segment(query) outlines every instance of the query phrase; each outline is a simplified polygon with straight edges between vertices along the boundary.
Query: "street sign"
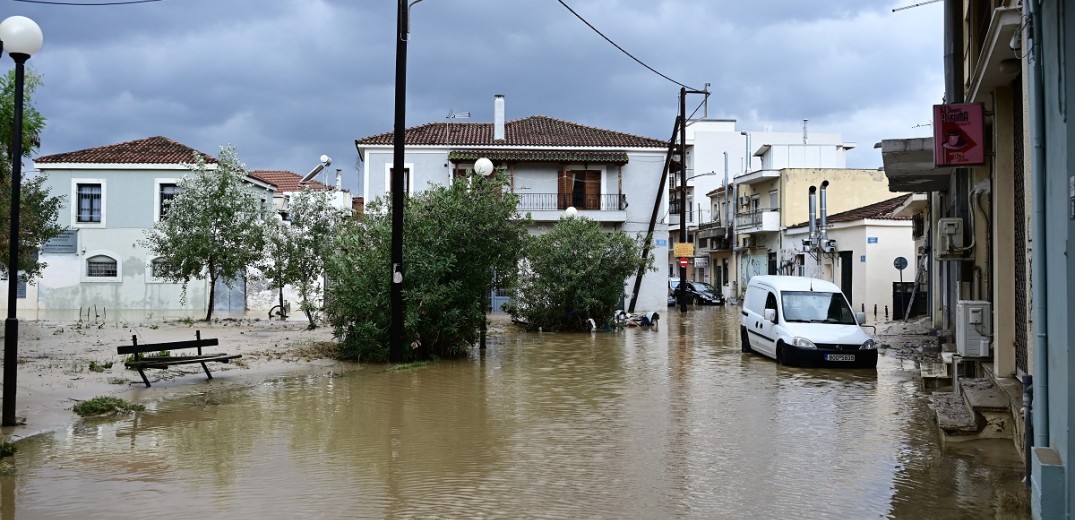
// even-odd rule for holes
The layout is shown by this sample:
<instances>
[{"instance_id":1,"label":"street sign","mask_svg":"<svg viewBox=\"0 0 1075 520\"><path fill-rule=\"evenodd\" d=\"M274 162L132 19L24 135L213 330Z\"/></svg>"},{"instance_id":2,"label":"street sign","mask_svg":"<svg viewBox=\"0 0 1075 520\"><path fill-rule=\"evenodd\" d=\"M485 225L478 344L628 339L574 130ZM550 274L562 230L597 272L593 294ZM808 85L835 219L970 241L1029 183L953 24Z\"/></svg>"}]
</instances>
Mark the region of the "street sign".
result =
<instances>
[{"instance_id":1,"label":"street sign","mask_svg":"<svg viewBox=\"0 0 1075 520\"><path fill-rule=\"evenodd\" d=\"M893 264L895 268L901 271L905 269L908 265L907 259L901 256L897 256L894 261Z\"/></svg>"},{"instance_id":2,"label":"street sign","mask_svg":"<svg viewBox=\"0 0 1075 520\"><path fill-rule=\"evenodd\" d=\"M679 259L679 267L684 268L688 267L689 263L689 259L686 257L682 257L680 258Z\"/></svg>"},{"instance_id":3,"label":"street sign","mask_svg":"<svg viewBox=\"0 0 1075 520\"><path fill-rule=\"evenodd\" d=\"M678 243L678 242L674 244L673 254L677 257L694 257L694 247L693 243L688 242L684 243Z\"/></svg>"}]
</instances>

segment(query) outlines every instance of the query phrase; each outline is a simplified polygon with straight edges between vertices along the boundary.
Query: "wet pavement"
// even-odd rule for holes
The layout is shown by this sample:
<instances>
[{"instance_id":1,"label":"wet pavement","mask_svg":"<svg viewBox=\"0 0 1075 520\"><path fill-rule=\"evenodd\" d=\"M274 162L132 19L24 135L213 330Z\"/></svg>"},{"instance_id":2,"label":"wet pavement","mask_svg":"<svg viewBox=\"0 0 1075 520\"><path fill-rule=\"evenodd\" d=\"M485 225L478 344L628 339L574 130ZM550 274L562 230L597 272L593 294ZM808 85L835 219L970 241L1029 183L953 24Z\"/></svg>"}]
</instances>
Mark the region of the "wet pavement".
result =
<instances>
[{"instance_id":1,"label":"wet pavement","mask_svg":"<svg viewBox=\"0 0 1075 520\"><path fill-rule=\"evenodd\" d=\"M874 369L804 369L784 367L760 356L739 352L737 306L663 311L658 330L636 329L598 334L527 334L500 320L491 327L489 348L466 359L398 371L374 364L328 376L281 378L258 385L165 404L119 420L85 420L66 430L24 441L12 462L0 469L0 518L418 518L1028 518L1022 465L1010 441L973 442L942 449L927 393L919 388L917 361L890 348Z\"/></svg>"}]
</instances>

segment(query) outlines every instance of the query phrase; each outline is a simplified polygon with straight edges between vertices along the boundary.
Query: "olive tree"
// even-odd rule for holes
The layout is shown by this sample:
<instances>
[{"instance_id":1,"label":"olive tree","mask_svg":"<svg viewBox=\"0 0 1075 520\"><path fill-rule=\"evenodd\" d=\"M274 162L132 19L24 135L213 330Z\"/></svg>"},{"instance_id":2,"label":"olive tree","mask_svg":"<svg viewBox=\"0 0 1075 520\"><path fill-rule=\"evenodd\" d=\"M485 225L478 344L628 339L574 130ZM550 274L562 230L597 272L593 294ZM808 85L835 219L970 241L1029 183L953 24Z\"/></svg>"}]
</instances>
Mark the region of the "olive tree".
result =
<instances>
[{"instance_id":1,"label":"olive tree","mask_svg":"<svg viewBox=\"0 0 1075 520\"><path fill-rule=\"evenodd\" d=\"M347 224L352 214L350 208L337 208L332 205L331 193L307 190L291 195L289 206L290 223L272 218L266 228L266 255L259 267L265 277L278 289L291 284L298 292L301 299L300 308L307 317L311 329L317 326L316 316L321 306L316 302L323 293L321 282L325 279L325 260L332 252L334 236Z\"/></svg>"},{"instance_id":2,"label":"olive tree","mask_svg":"<svg viewBox=\"0 0 1075 520\"><path fill-rule=\"evenodd\" d=\"M33 93L41 83L40 76L30 71L25 75L22 135L22 157L12 157L14 141L14 71L10 70L7 74L0 76L0 176L0 220L6 225L0 235L0 249L4 256L0 272L7 274L7 254L10 242L6 224L10 222L11 213L12 173L13 161L21 161L32 156L36 151L46 119L35 109L31 101ZM38 259L37 251L40 246L63 231L58 222L59 210L63 200L63 196L51 196L44 175L30 176L24 174L20 185L19 238L18 269L24 282L31 283L39 276L46 265Z\"/></svg>"},{"instance_id":3,"label":"olive tree","mask_svg":"<svg viewBox=\"0 0 1075 520\"><path fill-rule=\"evenodd\" d=\"M515 213L519 198L506 190L506 177L498 172L489 177L473 175L455 180L450 187L436 186L405 199L404 218L404 268L403 277L405 362L463 355L477 339L485 317L485 302L495 274L501 286L509 286L513 283L527 231L526 222ZM364 221L341 233L336 242L336 253L330 260L326 270L333 282L328 289L326 314L341 341L341 357L365 361L386 361L388 357L390 318L390 280L391 210L389 201L381 198L370 203Z\"/></svg>"},{"instance_id":4,"label":"olive tree","mask_svg":"<svg viewBox=\"0 0 1075 520\"><path fill-rule=\"evenodd\" d=\"M248 268L256 265L262 258L265 247L264 222L270 216L266 204L245 180L245 169L233 147L222 147L215 168L210 167L203 156L195 155L190 174L178 182L178 192L169 204L165 215L147 231L143 244L161 260L154 266L156 276L173 282L187 284L191 279L208 278L210 290L205 320L210 322L214 308L215 285L218 280L228 282L244 277Z\"/></svg>"},{"instance_id":5,"label":"olive tree","mask_svg":"<svg viewBox=\"0 0 1075 520\"><path fill-rule=\"evenodd\" d=\"M604 326L612 321L615 310L621 307L626 279L638 271L642 247L641 237L632 238L620 231L604 232L597 221L579 217L561 218L549 232L531 237L526 245L526 268L522 270L517 290L506 308L513 318L526 323L530 329L552 331L590 330L588 320L593 319L596 326ZM651 255L642 267L652 270L653 260Z\"/></svg>"}]
</instances>

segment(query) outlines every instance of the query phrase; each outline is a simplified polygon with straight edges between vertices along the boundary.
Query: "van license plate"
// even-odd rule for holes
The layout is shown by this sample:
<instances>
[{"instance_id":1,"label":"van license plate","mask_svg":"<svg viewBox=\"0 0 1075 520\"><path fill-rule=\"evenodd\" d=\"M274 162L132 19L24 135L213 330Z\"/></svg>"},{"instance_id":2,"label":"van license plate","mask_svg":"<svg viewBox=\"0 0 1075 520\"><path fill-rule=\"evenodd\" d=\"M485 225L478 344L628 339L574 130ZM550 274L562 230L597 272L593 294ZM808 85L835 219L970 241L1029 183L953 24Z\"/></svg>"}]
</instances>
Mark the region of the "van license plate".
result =
<instances>
[{"instance_id":1,"label":"van license plate","mask_svg":"<svg viewBox=\"0 0 1075 520\"><path fill-rule=\"evenodd\" d=\"M824 358L828 361L855 361L855 354L826 354Z\"/></svg>"}]
</instances>

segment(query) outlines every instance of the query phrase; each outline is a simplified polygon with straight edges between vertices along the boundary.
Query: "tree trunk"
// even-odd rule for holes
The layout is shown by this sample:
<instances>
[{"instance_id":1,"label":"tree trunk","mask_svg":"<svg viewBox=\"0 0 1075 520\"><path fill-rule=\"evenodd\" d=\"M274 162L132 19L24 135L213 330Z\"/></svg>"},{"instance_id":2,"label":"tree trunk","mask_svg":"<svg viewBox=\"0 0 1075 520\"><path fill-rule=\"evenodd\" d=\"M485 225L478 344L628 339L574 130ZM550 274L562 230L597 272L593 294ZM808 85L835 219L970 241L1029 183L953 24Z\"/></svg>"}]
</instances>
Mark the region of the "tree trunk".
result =
<instances>
[{"instance_id":1,"label":"tree trunk","mask_svg":"<svg viewBox=\"0 0 1075 520\"><path fill-rule=\"evenodd\" d=\"M214 308L215 300L215 287L216 277L213 273L212 269L210 269L210 288L207 309L207 313L205 319L206 322L210 322Z\"/></svg>"}]
</instances>

